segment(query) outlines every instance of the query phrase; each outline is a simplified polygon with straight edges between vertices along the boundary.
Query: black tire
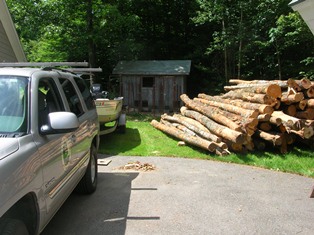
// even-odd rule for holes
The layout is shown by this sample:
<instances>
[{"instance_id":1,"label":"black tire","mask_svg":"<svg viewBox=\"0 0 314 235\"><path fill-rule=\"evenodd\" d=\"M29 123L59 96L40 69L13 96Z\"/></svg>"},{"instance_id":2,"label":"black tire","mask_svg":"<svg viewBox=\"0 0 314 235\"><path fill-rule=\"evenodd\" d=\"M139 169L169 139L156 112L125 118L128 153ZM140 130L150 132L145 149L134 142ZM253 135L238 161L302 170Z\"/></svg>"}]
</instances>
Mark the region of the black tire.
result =
<instances>
[{"instance_id":1,"label":"black tire","mask_svg":"<svg viewBox=\"0 0 314 235\"><path fill-rule=\"evenodd\" d=\"M9 218L5 218L0 220L0 234L3 235L29 235L29 233L26 226L22 221L14 219Z\"/></svg>"},{"instance_id":2,"label":"black tire","mask_svg":"<svg viewBox=\"0 0 314 235\"><path fill-rule=\"evenodd\" d=\"M90 157L87 169L86 170L85 174L77 186L75 191L81 194L91 194L96 191L97 185L97 177L98 173L97 158L97 153L96 149L94 145L92 145L90 149Z\"/></svg>"}]
</instances>

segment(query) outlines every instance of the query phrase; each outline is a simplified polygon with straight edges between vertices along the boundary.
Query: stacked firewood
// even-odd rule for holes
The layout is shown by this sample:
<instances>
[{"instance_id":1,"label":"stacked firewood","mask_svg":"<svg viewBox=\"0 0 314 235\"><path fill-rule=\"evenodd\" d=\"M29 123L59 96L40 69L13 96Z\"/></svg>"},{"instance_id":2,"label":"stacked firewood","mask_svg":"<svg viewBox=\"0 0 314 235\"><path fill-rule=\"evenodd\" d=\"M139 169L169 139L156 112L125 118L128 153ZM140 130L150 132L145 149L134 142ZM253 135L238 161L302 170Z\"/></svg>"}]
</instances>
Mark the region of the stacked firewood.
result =
<instances>
[{"instance_id":1,"label":"stacked firewood","mask_svg":"<svg viewBox=\"0 0 314 235\"><path fill-rule=\"evenodd\" d=\"M314 84L307 78L299 80L276 81L278 80L266 81L257 80L251 81L237 80L230 80L231 85L224 87L226 93L216 96L212 96L205 94L198 94L198 97L191 99L185 94L179 96L185 105L181 107L180 114L175 114L171 115L165 114L161 116L160 122L153 120L151 123L154 127L189 144L197 146L220 155L228 154L231 152L239 152L252 151L256 149L263 150L272 145L283 153L287 153L289 145L293 145L296 141L304 143L313 147L314 141Z\"/></svg>"}]
</instances>

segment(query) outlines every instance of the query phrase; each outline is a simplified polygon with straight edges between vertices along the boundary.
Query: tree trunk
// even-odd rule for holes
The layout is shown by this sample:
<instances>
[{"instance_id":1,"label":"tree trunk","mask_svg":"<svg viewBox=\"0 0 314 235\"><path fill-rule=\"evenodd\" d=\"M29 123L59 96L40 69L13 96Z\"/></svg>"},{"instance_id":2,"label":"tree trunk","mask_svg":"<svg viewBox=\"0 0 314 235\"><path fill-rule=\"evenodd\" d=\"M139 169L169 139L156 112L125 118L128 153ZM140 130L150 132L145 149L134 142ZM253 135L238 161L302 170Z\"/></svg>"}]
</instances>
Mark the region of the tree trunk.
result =
<instances>
[{"instance_id":1,"label":"tree trunk","mask_svg":"<svg viewBox=\"0 0 314 235\"><path fill-rule=\"evenodd\" d=\"M266 94L271 97L276 98L280 98L282 94L281 87L278 85L274 83L271 83L267 84L246 84L239 86L240 85L234 86L224 86L225 91L238 90L242 90L246 92L253 93L262 94Z\"/></svg>"},{"instance_id":2,"label":"tree trunk","mask_svg":"<svg viewBox=\"0 0 314 235\"><path fill-rule=\"evenodd\" d=\"M267 113L263 114L260 114L257 119L258 119L259 122L268 122L270 119L271 115Z\"/></svg>"},{"instance_id":3,"label":"tree trunk","mask_svg":"<svg viewBox=\"0 0 314 235\"><path fill-rule=\"evenodd\" d=\"M209 132L206 132L191 124L185 121L184 122L184 117L182 116L183 118L176 116L177 117L171 116L165 114L161 116L162 120L167 120L167 121L179 123L185 126L189 129L198 134L204 138L205 138L214 142L220 143L221 142L221 138Z\"/></svg>"},{"instance_id":4,"label":"tree trunk","mask_svg":"<svg viewBox=\"0 0 314 235\"><path fill-rule=\"evenodd\" d=\"M307 89L311 87L312 85L311 81L307 78L302 78L301 80L297 80L298 85L302 88L300 89Z\"/></svg>"},{"instance_id":5,"label":"tree trunk","mask_svg":"<svg viewBox=\"0 0 314 235\"><path fill-rule=\"evenodd\" d=\"M276 99L273 98L265 94L258 94L246 92L244 92L241 90L233 90L235 91L230 91L222 96L223 98L240 99L251 102L255 103L271 105L271 106L276 104Z\"/></svg>"},{"instance_id":6,"label":"tree trunk","mask_svg":"<svg viewBox=\"0 0 314 235\"><path fill-rule=\"evenodd\" d=\"M202 131L209 133L211 133L206 127L197 121L191 118L186 117L180 114L174 114L173 117L177 118L189 124L190 125L196 126L196 127ZM180 107L183 108L187 108L185 107Z\"/></svg>"},{"instance_id":7,"label":"tree trunk","mask_svg":"<svg viewBox=\"0 0 314 235\"><path fill-rule=\"evenodd\" d=\"M307 119L311 120L314 119L314 110L313 108L309 108L304 111L300 111L296 113L295 117L302 119Z\"/></svg>"},{"instance_id":8,"label":"tree trunk","mask_svg":"<svg viewBox=\"0 0 314 235\"><path fill-rule=\"evenodd\" d=\"M241 107L245 109L254 110L259 110L259 113L262 114L266 113L270 114L275 110L269 105L254 103L246 102L242 100L238 100L226 99L219 97L215 96L211 96L204 94L198 94L198 97L204 99L211 101L215 101L223 103L230 104L234 106Z\"/></svg>"},{"instance_id":9,"label":"tree trunk","mask_svg":"<svg viewBox=\"0 0 314 235\"><path fill-rule=\"evenodd\" d=\"M272 143L273 145L278 146L282 144L282 139L281 135L274 133L275 134L268 133L264 131L260 130L257 130L255 133L255 135L267 141Z\"/></svg>"},{"instance_id":10,"label":"tree trunk","mask_svg":"<svg viewBox=\"0 0 314 235\"><path fill-rule=\"evenodd\" d=\"M295 130L301 129L301 120L297 118L293 117L283 113L282 111L275 111L272 113L272 117L276 117L281 119L284 126L288 127Z\"/></svg>"},{"instance_id":11,"label":"tree trunk","mask_svg":"<svg viewBox=\"0 0 314 235\"><path fill-rule=\"evenodd\" d=\"M241 132L233 130L225 126L219 124L215 122L209 118L195 111L188 110L184 109L181 109L181 112L184 116L192 118L198 121L208 128L211 132L218 136L231 141L234 143L242 144L244 141L244 136Z\"/></svg>"},{"instance_id":12,"label":"tree trunk","mask_svg":"<svg viewBox=\"0 0 314 235\"><path fill-rule=\"evenodd\" d=\"M88 48L88 53L89 65L91 68L96 67L96 57L95 46L93 38L94 38L94 28L93 17L92 0L88 0L87 3L86 15L87 27ZM90 85L94 84L93 83L93 77L94 76L90 75Z\"/></svg>"},{"instance_id":13,"label":"tree trunk","mask_svg":"<svg viewBox=\"0 0 314 235\"><path fill-rule=\"evenodd\" d=\"M208 141L198 137L185 134L181 131L175 128L176 127L171 127L163 124L155 120L151 120L151 125L160 130L166 133L184 141L187 143L200 147L203 149L213 152L215 151L216 147L216 145L212 142Z\"/></svg>"},{"instance_id":14,"label":"tree trunk","mask_svg":"<svg viewBox=\"0 0 314 235\"><path fill-rule=\"evenodd\" d=\"M286 92L282 94L281 101L282 102L289 105L290 104L299 102L304 99L304 96L302 92L298 92L293 94L288 94L290 93Z\"/></svg>"},{"instance_id":15,"label":"tree trunk","mask_svg":"<svg viewBox=\"0 0 314 235\"><path fill-rule=\"evenodd\" d=\"M237 131L241 131L241 127L237 124L228 118L222 115L219 109L214 107L209 107L211 106L206 107L197 102L194 101L189 99L187 95L184 94L180 96L181 100L186 104L186 106L203 114L215 121L228 127L233 130Z\"/></svg>"},{"instance_id":16,"label":"tree trunk","mask_svg":"<svg viewBox=\"0 0 314 235\"><path fill-rule=\"evenodd\" d=\"M215 101L211 101L203 99L198 98L194 98L194 100L201 102L208 106L212 106L220 108L230 112L233 113L240 115L245 118L257 118L257 117L259 113L258 109L256 110L251 110L242 108L237 106L219 102Z\"/></svg>"},{"instance_id":17,"label":"tree trunk","mask_svg":"<svg viewBox=\"0 0 314 235\"><path fill-rule=\"evenodd\" d=\"M308 99L307 102L307 106L310 108L314 108L314 99Z\"/></svg>"},{"instance_id":18,"label":"tree trunk","mask_svg":"<svg viewBox=\"0 0 314 235\"><path fill-rule=\"evenodd\" d=\"M306 94L308 98L314 98L314 86L313 85L306 90Z\"/></svg>"}]
</instances>

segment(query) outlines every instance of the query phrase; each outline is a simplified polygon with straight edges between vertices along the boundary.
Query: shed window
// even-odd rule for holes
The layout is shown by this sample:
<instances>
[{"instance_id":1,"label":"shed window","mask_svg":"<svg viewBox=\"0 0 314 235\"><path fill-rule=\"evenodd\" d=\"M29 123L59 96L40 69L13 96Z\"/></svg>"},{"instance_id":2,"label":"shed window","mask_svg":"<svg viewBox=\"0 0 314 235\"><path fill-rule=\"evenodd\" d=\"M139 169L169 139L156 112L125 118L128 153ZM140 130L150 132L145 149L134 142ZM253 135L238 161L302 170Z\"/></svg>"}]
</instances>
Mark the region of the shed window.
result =
<instances>
[{"instance_id":1,"label":"shed window","mask_svg":"<svg viewBox=\"0 0 314 235\"><path fill-rule=\"evenodd\" d=\"M154 85L155 80L154 77L143 77L142 80L142 86L145 87L153 87Z\"/></svg>"}]
</instances>

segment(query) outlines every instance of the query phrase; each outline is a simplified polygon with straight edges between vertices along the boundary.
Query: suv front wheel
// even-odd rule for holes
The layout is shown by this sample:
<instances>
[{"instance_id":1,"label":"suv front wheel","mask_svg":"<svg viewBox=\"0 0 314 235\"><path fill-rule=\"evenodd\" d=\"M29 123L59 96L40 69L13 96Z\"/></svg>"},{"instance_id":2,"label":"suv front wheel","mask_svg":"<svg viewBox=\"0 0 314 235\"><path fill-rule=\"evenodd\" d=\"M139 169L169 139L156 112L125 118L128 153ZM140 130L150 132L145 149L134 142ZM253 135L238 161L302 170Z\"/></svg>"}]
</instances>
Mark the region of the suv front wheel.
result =
<instances>
[{"instance_id":1,"label":"suv front wheel","mask_svg":"<svg viewBox=\"0 0 314 235\"><path fill-rule=\"evenodd\" d=\"M82 194L90 194L94 192L96 190L97 186L97 176L98 172L97 159L97 153L96 148L93 144L90 149L90 157L88 166L84 176L83 177L77 186L75 191Z\"/></svg>"},{"instance_id":2,"label":"suv front wheel","mask_svg":"<svg viewBox=\"0 0 314 235\"><path fill-rule=\"evenodd\" d=\"M0 234L11 235L28 235L29 233L25 225L22 221L16 219L6 218L5 218L0 220Z\"/></svg>"}]
</instances>

